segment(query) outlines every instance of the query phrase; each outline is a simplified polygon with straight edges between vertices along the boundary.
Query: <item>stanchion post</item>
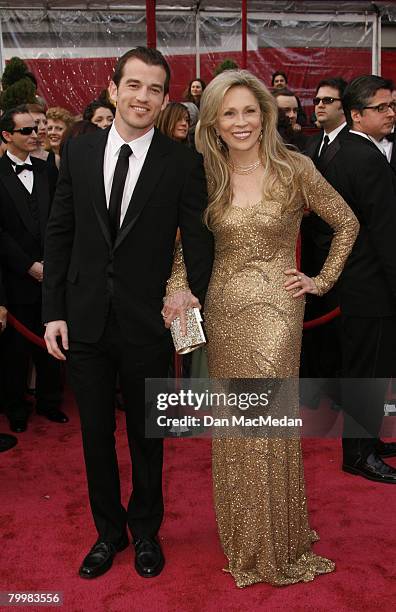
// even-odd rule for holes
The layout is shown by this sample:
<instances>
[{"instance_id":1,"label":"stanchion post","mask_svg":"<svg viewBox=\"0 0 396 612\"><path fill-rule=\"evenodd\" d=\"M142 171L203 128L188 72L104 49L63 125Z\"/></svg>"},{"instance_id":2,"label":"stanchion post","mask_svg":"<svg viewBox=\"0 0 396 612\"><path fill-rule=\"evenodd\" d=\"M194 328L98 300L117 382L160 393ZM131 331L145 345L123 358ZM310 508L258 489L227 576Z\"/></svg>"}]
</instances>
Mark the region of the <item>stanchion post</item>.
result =
<instances>
[{"instance_id":1,"label":"stanchion post","mask_svg":"<svg viewBox=\"0 0 396 612\"><path fill-rule=\"evenodd\" d=\"M156 27L156 0L146 0L146 29L147 47L156 48L157 44Z\"/></svg>"},{"instance_id":2,"label":"stanchion post","mask_svg":"<svg viewBox=\"0 0 396 612\"><path fill-rule=\"evenodd\" d=\"M242 0L242 68L245 69L247 68L247 0Z\"/></svg>"}]
</instances>

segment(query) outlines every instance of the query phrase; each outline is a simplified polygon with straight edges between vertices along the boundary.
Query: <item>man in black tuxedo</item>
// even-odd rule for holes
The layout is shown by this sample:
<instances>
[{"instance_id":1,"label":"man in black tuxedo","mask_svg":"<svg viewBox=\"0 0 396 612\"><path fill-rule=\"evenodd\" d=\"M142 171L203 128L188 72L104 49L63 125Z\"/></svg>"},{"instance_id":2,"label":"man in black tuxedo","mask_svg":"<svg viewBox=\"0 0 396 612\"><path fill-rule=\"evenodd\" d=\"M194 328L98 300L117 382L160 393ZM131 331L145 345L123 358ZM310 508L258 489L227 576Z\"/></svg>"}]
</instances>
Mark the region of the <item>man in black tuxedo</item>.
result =
<instances>
[{"instance_id":1,"label":"man in black tuxedo","mask_svg":"<svg viewBox=\"0 0 396 612\"><path fill-rule=\"evenodd\" d=\"M3 267L5 291L7 295L9 311L33 332L42 337L44 331L41 321L41 285L43 270L43 252L45 231L57 177L45 162L29 155L37 146L35 121L25 106L19 106L4 113L0 120L0 133L7 150L0 160L0 225L3 230L0 235L0 256ZM69 420L59 408L62 397L62 389L60 364L42 349L30 343L9 326L4 334L2 350L5 356L3 369L5 408L12 432L22 432L27 428L28 412L24 396L26 389L30 357L32 356L36 369L36 412L53 421L64 423Z\"/></svg>"},{"instance_id":2,"label":"man in black tuxedo","mask_svg":"<svg viewBox=\"0 0 396 612\"><path fill-rule=\"evenodd\" d=\"M165 561L157 537L163 516L162 475L162 440L145 438L144 378L166 377L172 349L169 331L165 329L161 313L166 284L171 272L176 231L180 227L189 285L202 304L210 276L213 257L213 239L201 219L207 202L206 183L201 156L162 135L154 126L159 113L167 105L170 73L168 64L157 50L139 47L124 54L117 63L110 87L111 97L117 101L115 120L111 128L74 139L64 149L57 190L48 227L45 254L44 301L44 319L47 323L46 339L49 352L61 360L67 358L71 380L79 407L91 508L99 539L82 562L80 577L93 578L110 569L115 554L128 546L127 524L132 534L135 551L135 567L140 576L151 577L161 572ZM122 504L114 436L115 426L114 403L117 374L124 399L129 447L131 456L133 491L126 510ZM188 291L176 292L172 299L183 315L186 307L193 305ZM60 336L64 352L56 344Z\"/></svg>"},{"instance_id":3,"label":"man in black tuxedo","mask_svg":"<svg viewBox=\"0 0 396 612\"><path fill-rule=\"evenodd\" d=\"M301 365L301 376L318 379L314 387L312 379L308 387L311 392L304 397L304 403L313 407L317 405L321 398L320 389L330 397L335 405L340 405L340 387L338 379L341 375L340 320L337 318L321 326L304 332ZM320 133L310 138L305 150L325 178L329 180L328 176L333 161L340 149L343 136L349 133L341 101L347 82L339 77L332 77L319 81L313 102L317 119L323 129ZM316 276L321 270L329 252L333 235L333 229L314 213L310 212L302 221L302 268L309 276ZM323 297L311 296L307 299L305 318L311 320L330 312L339 305L338 284Z\"/></svg>"},{"instance_id":4,"label":"man in black tuxedo","mask_svg":"<svg viewBox=\"0 0 396 612\"><path fill-rule=\"evenodd\" d=\"M5 293L3 287L2 280L1 267L0 270L0 334L5 330L7 322L7 314ZM0 433L0 452L4 452L11 449L17 444L17 438L8 434ZM1 385L1 377L0 379L0 387ZM0 234L1 236L1 229Z\"/></svg>"},{"instance_id":5,"label":"man in black tuxedo","mask_svg":"<svg viewBox=\"0 0 396 612\"><path fill-rule=\"evenodd\" d=\"M346 88L343 97L343 107L350 131L339 140L339 149L326 168L325 177L346 200L360 222L359 234L339 281L339 292L341 313L342 375L342 407L344 411L343 470L379 482L396 483L396 470L382 461L382 457L396 456L396 444L381 442L378 437L382 421L385 392L390 378L396 376L396 260L394 254L394 237L396 233L396 178L379 143L391 131L395 114L395 104L391 96L391 83L380 77L369 75L354 79Z\"/></svg>"},{"instance_id":6,"label":"man in black tuxedo","mask_svg":"<svg viewBox=\"0 0 396 612\"><path fill-rule=\"evenodd\" d=\"M386 135L381 142L381 144L385 151L388 160L392 168L396 173L396 148L395 144L396 124L396 118L395 116L393 128L391 133ZM396 101L396 88L392 92L392 98Z\"/></svg>"}]
</instances>

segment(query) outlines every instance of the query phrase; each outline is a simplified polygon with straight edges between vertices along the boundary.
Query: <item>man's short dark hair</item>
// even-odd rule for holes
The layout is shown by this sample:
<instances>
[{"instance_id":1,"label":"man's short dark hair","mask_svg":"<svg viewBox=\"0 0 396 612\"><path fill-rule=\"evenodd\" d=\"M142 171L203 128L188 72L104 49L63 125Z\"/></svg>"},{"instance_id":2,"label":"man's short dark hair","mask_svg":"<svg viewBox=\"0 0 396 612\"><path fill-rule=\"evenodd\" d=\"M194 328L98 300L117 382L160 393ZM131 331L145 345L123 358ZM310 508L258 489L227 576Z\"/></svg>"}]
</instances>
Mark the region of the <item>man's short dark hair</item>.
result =
<instances>
[{"instance_id":1,"label":"man's short dark hair","mask_svg":"<svg viewBox=\"0 0 396 612\"><path fill-rule=\"evenodd\" d=\"M282 96L295 97L297 100L297 98L296 94L287 88L283 88L279 89L274 89L272 92L273 97L278 98L276 97Z\"/></svg>"},{"instance_id":2,"label":"man's short dark hair","mask_svg":"<svg viewBox=\"0 0 396 612\"><path fill-rule=\"evenodd\" d=\"M323 79L317 84L315 95L316 95L321 87L329 87L337 90L340 98L342 99L345 90L347 86L347 81L341 77L330 77Z\"/></svg>"},{"instance_id":3,"label":"man's short dark hair","mask_svg":"<svg viewBox=\"0 0 396 612\"><path fill-rule=\"evenodd\" d=\"M115 107L111 103L104 100L96 99L89 103L83 112L83 120L91 121L95 113L98 108L105 108L111 111L114 117L115 113Z\"/></svg>"},{"instance_id":4,"label":"man's short dark hair","mask_svg":"<svg viewBox=\"0 0 396 612\"><path fill-rule=\"evenodd\" d=\"M271 83L273 87L275 79L277 76L281 76L285 79L286 85L288 82L287 76L285 72L280 70L273 73L272 76Z\"/></svg>"},{"instance_id":5,"label":"man's short dark hair","mask_svg":"<svg viewBox=\"0 0 396 612\"><path fill-rule=\"evenodd\" d=\"M372 97L381 89L392 91L394 86L392 81L375 75L365 75L353 79L346 88L343 95L342 102L346 120L349 126L352 126L351 110L355 110L362 111L365 106L369 105Z\"/></svg>"},{"instance_id":6,"label":"man's short dark hair","mask_svg":"<svg viewBox=\"0 0 396 612\"><path fill-rule=\"evenodd\" d=\"M126 52L124 55L119 58L115 67L112 79L116 86L118 87L123 75L123 70L125 65L129 59L136 58L149 65L157 66L161 66L164 68L166 75L164 86L164 94L167 94L169 90L170 75L170 68L162 53L157 50L157 49L139 46Z\"/></svg>"},{"instance_id":7,"label":"man's short dark hair","mask_svg":"<svg viewBox=\"0 0 396 612\"><path fill-rule=\"evenodd\" d=\"M15 124L14 119L15 115L22 114L29 114L28 108L26 104L23 104L7 110L0 118L0 135L3 142L8 143L3 136L3 131L13 132L15 128Z\"/></svg>"}]
</instances>

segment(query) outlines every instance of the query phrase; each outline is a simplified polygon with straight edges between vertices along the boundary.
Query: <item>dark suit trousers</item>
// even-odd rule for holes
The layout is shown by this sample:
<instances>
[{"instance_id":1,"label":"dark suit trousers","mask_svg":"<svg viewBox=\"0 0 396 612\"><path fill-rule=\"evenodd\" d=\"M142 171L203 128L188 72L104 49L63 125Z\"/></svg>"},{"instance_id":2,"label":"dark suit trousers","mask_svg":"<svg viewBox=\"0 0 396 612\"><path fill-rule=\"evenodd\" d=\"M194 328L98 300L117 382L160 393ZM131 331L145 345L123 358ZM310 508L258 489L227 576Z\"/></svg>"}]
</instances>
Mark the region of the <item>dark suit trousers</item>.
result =
<instances>
[{"instance_id":1,"label":"dark suit trousers","mask_svg":"<svg viewBox=\"0 0 396 612\"><path fill-rule=\"evenodd\" d=\"M21 418L27 417L28 409L25 398L30 360L32 358L36 371L36 408L43 410L59 407L62 399L62 387L61 364L48 354L46 350L37 346L26 339L9 324L3 334L2 341L3 383L5 410L8 417ZM41 337L44 335L44 328L41 322L41 299L33 304L9 305L9 311L32 332Z\"/></svg>"},{"instance_id":2,"label":"dark suit trousers","mask_svg":"<svg viewBox=\"0 0 396 612\"><path fill-rule=\"evenodd\" d=\"M75 393L80 414L84 454L91 508L95 524L100 538L113 543L123 535L127 524L135 538L155 536L160 527L163 516L162 478L163 440L145 438L145 378L166 378L172 352L170 336L166 334L159 344L144 346L136 346L127 341L120 328L115 313L111 308L101 340L93 344L70 341L68 361L71 384ZM132 465L132 492L126 511L121 502L119 470L115 445L115 398L117 375L124 400L128 441Z\"/></svg>"},{"instance_id":3,"label":"dark suit trousers","mask_svg":"<svg viewBox=\"0 0 396 612\"><path fill-rule=\"evenodd\" d=\"M360 457L365 459L372 450L380 432L384 411L384 401L389 379L396 376L396 317L387 317L379 318L342 316L342 325L343 377L342 382L342 405L344 412L343 453L345 462L352 463Z\"/></svg>"}]
</instances>

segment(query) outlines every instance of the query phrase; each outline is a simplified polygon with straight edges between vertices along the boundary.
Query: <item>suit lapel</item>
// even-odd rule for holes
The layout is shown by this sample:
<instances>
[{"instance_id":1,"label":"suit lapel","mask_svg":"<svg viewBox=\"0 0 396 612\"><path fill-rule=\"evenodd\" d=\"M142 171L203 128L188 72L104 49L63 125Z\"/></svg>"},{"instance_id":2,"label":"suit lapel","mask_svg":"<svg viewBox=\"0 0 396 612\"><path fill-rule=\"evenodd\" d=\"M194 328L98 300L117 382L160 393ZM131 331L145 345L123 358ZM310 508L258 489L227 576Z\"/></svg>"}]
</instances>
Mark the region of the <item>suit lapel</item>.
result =
<instances>
[{"instance_id":1,"label":"suit lapel","mask_svg":"<svg viewBox=\"0 0 396 612\"><path fill-rule=\"evenodd\" d=\"M318 169L322 172L324 172L340 149L342 140L349 132L348 126L344 126L344 127L330 144L322 157L318 158L317 165Z\"/></svg>"},{"instance_id":2,"label":"suit lapel","mask_svg":"<svg viewBox=\"0 0 396 612\"><path fill-rule=\"evenodd\" d=\"M324 172L334 157L340 149L340 144L337 136L330 144L327 149L324 153L323 157L318 158L317 168Z\"/></svg>"},{"instance_id":3,"label":"suit lapel","mask_svg":"<svg viewBox=\"0 0 396 612\"><path fill-rule=\"evenodd\" d=\"M392 151L390 160L390 164L393 170L396 172L396 142L393 142L392 147Z\"/></svg>"},{"instance_id":4,"label":"suit lapel","mask_svg":"<svg viewBox=\"0 0 396 612\"><path fill-rule=\"evenodd\" d=\"M105 192L103 170L104 156L109 129L105 130L99 130L94 139L90 140L89 145L90 149L89 156L90 169L88 175L91 182L91 187L93 196L91 200L102 232L110 248L112 247L108 212Z\"/></svg>"},{"instance_id":5,"label":"suit lapel","mask_svg":"<svg viewBox=\"0 0 396 612\"><path fill-rule=\"evenodd\" d=\"M27 201L27 197L29 193L23 185L13 169L11 162L6 154L0 159L0 178L9 194L11 199L14 204L15 208L26 228L32 235L36 235L36 229L33 218L28 208Z\"/></svg>"},{"instance_id":6,"label":"suit lapel","mask_svg":"<svg viewBox=\"0 0 396 612\"><path fill-rule=\"evenodd\" d=\"M134 190L123 222L115 242L114 249L118 248L135 224L155 188L158 181L163 173L165 165L162 158L167 154L168 148L168 140L156 129L144 163Z\"/></svg>"},{"instance_id":7,"label":"suit lapel","mask_svg":"<svg viewBox=\"0 0 396 612\"><path fill-rule=\"evenodd\" d=\"M36 194L39 213L40 233L42 245L44 244L45 232L49 214L50 204L49 183L47 174L43 165L37 164L33 156L31 159L34 170L34 187Z\"/></svg>"},{"instance_id":8,"label":"suit lapel","mask_svg":"<svg viewBox=\"0 0 396 612\"><path fill-rule=\"evenodd\" d=\"M309 139L305 149L305 153L316 163L318 158L318 153L319 149L323 136L323 132L320 133L320 134L313 136Z\"/></svg>"}]
</instances>

